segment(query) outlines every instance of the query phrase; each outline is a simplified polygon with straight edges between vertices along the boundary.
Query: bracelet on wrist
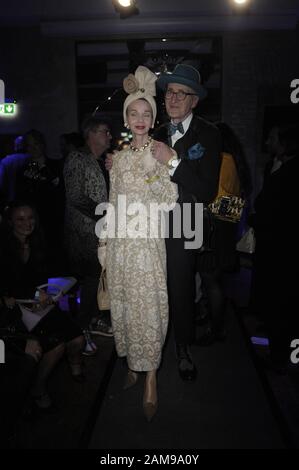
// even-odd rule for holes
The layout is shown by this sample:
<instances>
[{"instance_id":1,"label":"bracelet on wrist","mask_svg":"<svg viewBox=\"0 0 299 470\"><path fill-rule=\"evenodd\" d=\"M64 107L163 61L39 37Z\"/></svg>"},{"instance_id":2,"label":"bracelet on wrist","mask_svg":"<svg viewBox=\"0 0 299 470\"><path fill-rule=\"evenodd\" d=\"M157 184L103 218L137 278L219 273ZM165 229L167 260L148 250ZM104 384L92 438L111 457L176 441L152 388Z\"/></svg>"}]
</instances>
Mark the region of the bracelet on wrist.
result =
<instances>
[{"instance_id":1,"label":"bracelet on wrist","mask_svg":"<svg viewBox=\"0 0 299 470\"><path fill-rule=\"evenodd\" d=\"M146 183L149 184L153 183L153 182L158 180L159 178L160 180L160 176L159 175L155 175L146 179L145 180Z\"/></svg>"}]
</instances>

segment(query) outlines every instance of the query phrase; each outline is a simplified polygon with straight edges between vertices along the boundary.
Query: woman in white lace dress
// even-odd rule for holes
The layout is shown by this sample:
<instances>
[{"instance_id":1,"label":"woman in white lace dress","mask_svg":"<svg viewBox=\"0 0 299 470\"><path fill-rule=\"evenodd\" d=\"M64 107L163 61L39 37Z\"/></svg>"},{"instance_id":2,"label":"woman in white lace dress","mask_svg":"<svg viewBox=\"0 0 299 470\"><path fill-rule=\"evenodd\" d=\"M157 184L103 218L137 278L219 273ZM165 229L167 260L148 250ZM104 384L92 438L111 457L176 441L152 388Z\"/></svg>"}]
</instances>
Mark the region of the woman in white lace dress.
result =
<instances>
[{"instance_id":1,"label":"woman in white lace dress","mask_svg":"<svg viewBox=\"0 0 299 470\"><path fill-rule=\"evenodd\" d=\"M149 421L157 411L156 372L159 366L168 325L168 298L167 293L165 241L160 231L162 214L154 214L156 205L164 204L166 211L173 208L177 198L177 186L171 182L167 167L156 161L152 156L152 146L154 141L148 136L149 129L153 127L156 115L155 92L156 75L141 65L134 75L129 75L124 82L124 89L130 93L124 104L124 117L126 126L130 128L133 137L130 147L114 154L113 167L110 173L111 190L110 201L115 211L115 237L107 239L107 273L111 304L111 315L117 351L119 356L127 358L128 372L125 389L137 383L138 372L146 372L146 376L143 403L144 413Z\"/></svg>"}]
</instances>

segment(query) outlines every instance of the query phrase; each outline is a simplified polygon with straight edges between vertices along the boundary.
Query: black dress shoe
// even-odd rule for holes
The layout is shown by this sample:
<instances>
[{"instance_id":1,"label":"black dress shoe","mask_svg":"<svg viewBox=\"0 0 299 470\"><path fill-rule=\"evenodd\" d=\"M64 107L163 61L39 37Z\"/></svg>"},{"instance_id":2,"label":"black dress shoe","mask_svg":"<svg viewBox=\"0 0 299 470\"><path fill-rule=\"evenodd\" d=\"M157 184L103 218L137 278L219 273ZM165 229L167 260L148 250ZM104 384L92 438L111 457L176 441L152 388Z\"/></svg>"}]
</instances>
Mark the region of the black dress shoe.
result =
<instances>
[{"instance_id":1,"label":"black dress shoe","mask_svg":"<svg viewBox=\"0 0 299 470\"><path fill-rule=\"evenodd\" d=\"M176 345L176 349L178 364L178 368L179 374L182 380L187 381L193 381L196 379L197 375L197 370L193 362L191 354L188 346L183 344L178 344Z\"/></svg>"}]
</instances>

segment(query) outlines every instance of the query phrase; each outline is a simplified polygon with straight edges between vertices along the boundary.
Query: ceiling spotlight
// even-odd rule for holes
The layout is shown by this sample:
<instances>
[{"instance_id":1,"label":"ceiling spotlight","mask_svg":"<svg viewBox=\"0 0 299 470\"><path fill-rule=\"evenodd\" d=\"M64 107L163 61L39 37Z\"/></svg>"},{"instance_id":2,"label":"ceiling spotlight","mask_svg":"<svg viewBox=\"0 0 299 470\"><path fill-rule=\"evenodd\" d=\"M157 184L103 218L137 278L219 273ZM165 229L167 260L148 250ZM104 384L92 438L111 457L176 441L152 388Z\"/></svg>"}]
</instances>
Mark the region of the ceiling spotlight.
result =
<instances>
[{"instance_id":1,"label":"ceiling spotlight","mask_svg":"<svg viewBox=\"0 0 299 470\"><path fill-rule=\"evenodd\" d=\"M130 0L118 0L118 2L121 6L126 7L130 7L132 5L132 1Z\"/></svg>"},{"instance_id":2,"label":"ceiling spotlight","mask_svg":"<svg viewBox=\"0 0 299 470\"><path fill-rule=\"evenodd\" d=\"M117 11L120 15L120 18L125 18L136 14L140 14L137 6L136 0L112 0L116 13Z\"/></svg>"},{"instance_id":3,"label":"ceiling spotlight","mask_svg":"<svg viewBox=\"0 0 299 470\"><path fill-rule=\"evenodd\" d=\"M240 5L248 3L247 2L247 0L234 0L235 3Z\"/></svg>"},{"instance_id":4,"label":"ceiling spotlight","mask_svg":"<svg viewBox=\"0 0 299 470\"><path fill-rule=\"evenodd\" d=\"M251 8L252 0L230 0L231 5L232 13L236 15L246 15L250 14Z\"/></svg>"}]
</instances>

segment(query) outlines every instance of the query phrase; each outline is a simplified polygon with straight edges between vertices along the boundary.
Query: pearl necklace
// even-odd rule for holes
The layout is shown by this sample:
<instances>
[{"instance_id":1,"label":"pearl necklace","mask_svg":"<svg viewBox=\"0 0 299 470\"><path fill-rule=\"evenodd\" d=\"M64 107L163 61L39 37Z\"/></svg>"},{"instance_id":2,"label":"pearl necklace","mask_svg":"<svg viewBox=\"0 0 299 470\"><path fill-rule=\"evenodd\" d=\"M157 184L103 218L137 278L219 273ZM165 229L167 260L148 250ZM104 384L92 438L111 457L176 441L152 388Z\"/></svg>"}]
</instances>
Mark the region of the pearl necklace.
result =
<instances>
[{"instance_id":1,"label":"pearl necklace","mask_svg":"<svg viewBox=\"0 0 299 470\"><path fill-rule=\"evenodd\" d=\"M131 142L130 144L130 149L135 152L141 152L145 150L151 143L152 142L152 138L150 136L146 143L142 146L138 148L138 147L133 146Z\"/></svg>"}]
</instances>

